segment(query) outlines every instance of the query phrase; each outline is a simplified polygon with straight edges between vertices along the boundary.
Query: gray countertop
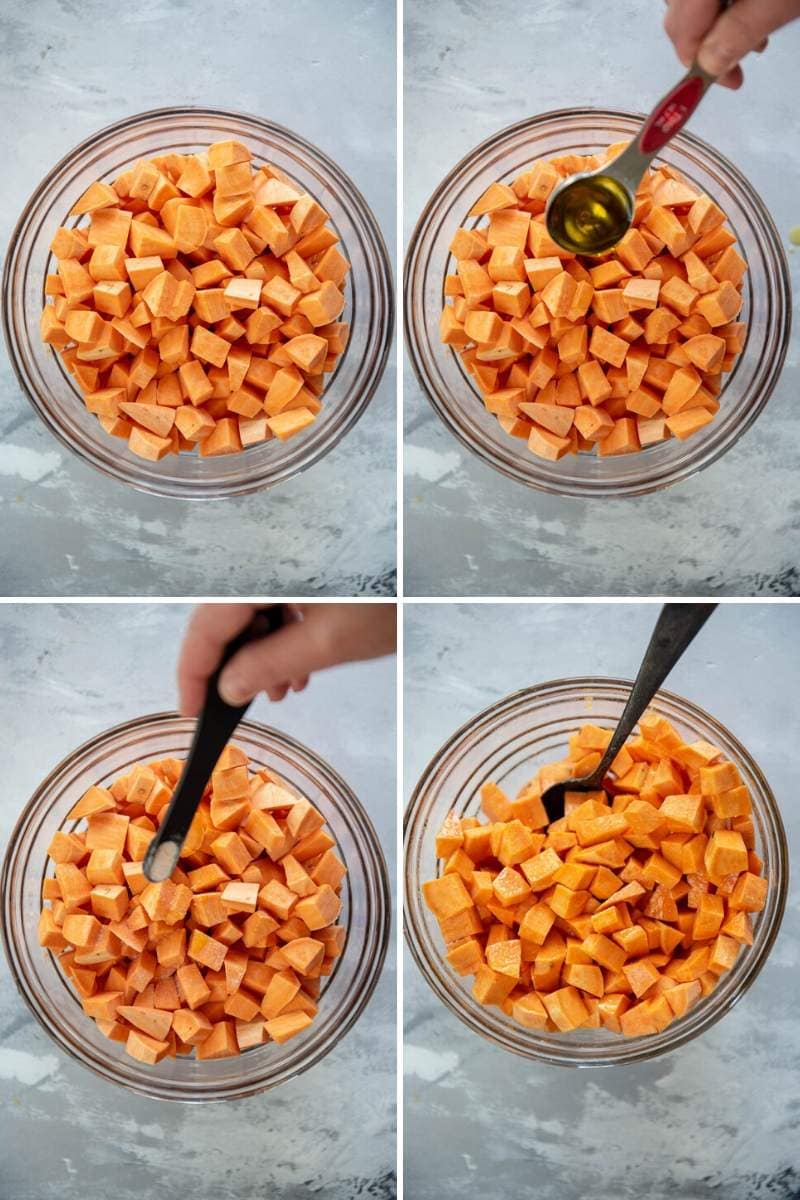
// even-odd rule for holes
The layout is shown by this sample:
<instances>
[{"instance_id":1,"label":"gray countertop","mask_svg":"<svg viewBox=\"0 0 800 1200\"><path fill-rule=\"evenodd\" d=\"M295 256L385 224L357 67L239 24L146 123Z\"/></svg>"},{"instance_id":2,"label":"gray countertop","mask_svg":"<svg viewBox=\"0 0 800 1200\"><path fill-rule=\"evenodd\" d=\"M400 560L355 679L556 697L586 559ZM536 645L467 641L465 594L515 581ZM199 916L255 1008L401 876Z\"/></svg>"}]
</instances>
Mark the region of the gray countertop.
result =
<instances>
[{"instance_id":1,"label":"gray countertop","mask_svg":"<svg viewBox=\"0 0 800 1200\"><path fill-rule=\"evenodd\" d=\"M406 591L412 595L792 595L800 593L800 474L797 470L798 337L796 328L783 376L763 415L725 458L692 479L653 496L601 503L562 499L525 489L480 462L451 435L430 407L408 365L404 372ZM533 114L583 104L646 111L679 77L682 71L661 28L663 5L635 0L541 0L513 5L504 0L438 0L406 0L404 221L407 239L424 205L442 178L469 150L495 131ZM795 100L800 22L774 35L767 53L747 59L745 87L738 93L712 89L692 119L690 129L731 158L759 191L788 247L788 230L800 222L800 121ZM800 292L800 250L788 252L796 298Z\"/></svg>"},{"instance_id":2,"label":"gray countertop","mask_svg":"<svg viewBox=\"0 0 800 1200\"><path fill-rule=\"evenodd\" d=\"M0 955L0 1193L3 1200L151 1200L162 1192L202 1200L260 1200L265 1196L294 1200L311 1195L326 1200L360 1195L389 1200L395 1195L395 969L392 943L383 975L362 1017L345 1039L316 1067L274 1091L242 1101L193 1106L149 1100L102 1081L60 1052L30 1015ZM21 807L44 776L70 750L95 733L134 716L175 706L173 663L189 609L183 605L54 605L0 606L0 659L5 667L0 710L7 759L0 802L0 846L4 849ZM306 692L273 706L261 697L251 709L254 719L272 724L315 749L341 773L365 805L377 829L393 878L395 834L395 672L392 658L337 669L313 678Z\"/></svg>"},{"instance_id":3,"label":"gray countertop","mask_svg":"<svg viewBox=\"0 0 800 1200\"><path fill-rule=\"evenodd\" d=\"M741 1002L707 1033L674 1053L629 1067L576 1071L529 1062L494 1047L471 1032L435 998L407 952L404 972L406 1188L414 1200L457 1200L466 1195L516 1198L532 1194L539 1200L757 1200L794 1200L800 1193L800 1029L797 1018L798 971L800 967L800 892L794 883L777 943L758 979ZM438 746L465 720L508 692L547 679L589 674L634 676L658 606L545 605L413 605L405 608L405 790L407 795ZM796 735L786 722L793 720L800 659L800 614L794 605L727 605L716 613L668 680L668 688L702 705L740 738L762 768L782 808L792 863L800 853L800 810L796 798Z\"/></svg>"},{"instance_id":4,"label":"gray countertop","mask_svg":"<svg viewBox=\"0 0 800 1200\"><path fill-rule=\"evenodd\" d=\"M269 8L237 0L221 5L208 0L144 0L134 5L110 5L99 0L40 0L30 4L0 6L0 115L12 134L4 153L0 246L5 249L18 214L46 171L78 142L105 125L138 111L183 103L231 108L262 115L297 131L332 157L355 181L375 213L392 255L395 230L395 44L393 7L378 0L293 0L268 19ZM191 503L148 496L107 479L63 448L39 421L19 387L3 350L0 354L0 509L4 529L0 554L0 593L8 595L82 595L393 594L395 589L395 383L393 362L361 421L321 463L272 491L220 502Z\"/></svg>"}]
</instances>

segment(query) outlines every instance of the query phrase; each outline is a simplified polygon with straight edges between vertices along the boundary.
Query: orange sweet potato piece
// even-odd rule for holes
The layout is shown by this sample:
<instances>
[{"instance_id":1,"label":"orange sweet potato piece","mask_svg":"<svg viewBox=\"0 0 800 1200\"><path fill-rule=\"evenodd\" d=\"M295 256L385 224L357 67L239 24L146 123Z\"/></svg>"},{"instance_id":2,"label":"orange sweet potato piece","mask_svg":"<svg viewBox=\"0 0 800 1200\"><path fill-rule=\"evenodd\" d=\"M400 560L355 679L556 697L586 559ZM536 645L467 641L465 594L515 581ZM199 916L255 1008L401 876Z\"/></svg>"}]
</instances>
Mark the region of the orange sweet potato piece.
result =
<instances>
[{"instance_id":1,"label":"orange sweet potato piece","mask_svg":"<svg viewBox=\"0 0 800 1200\"><path fill-rule=\"evenodd\" d=\"M148 1065L154 1065L162 1060L169 1052L169 1043L165 1041L159 1041L135 1029L131 1029L128 1035L126 1043L126 1050L129 1055Z\"/></svg>"}]
</instances>

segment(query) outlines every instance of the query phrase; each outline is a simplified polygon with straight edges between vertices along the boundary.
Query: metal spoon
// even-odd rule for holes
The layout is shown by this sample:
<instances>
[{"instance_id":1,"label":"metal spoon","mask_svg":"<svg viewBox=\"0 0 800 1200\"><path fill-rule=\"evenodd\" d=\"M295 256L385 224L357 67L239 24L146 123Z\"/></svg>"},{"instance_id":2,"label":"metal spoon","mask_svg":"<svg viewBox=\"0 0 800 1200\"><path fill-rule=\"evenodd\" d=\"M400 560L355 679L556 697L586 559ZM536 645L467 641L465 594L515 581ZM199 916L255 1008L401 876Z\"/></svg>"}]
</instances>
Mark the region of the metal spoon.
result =
<instances>
[{"instance_id":1,"label":"metal spoon","mask_svg":"<svg viewBox=\"0 0 800 1200\"><path fill-rule=\"evenodd\" d=\"M148 847L143 866L144 875L152 882L160 882L170 877L178 862L182 846L215 764L252 701L240 706L231 706L224 702L218 693L218 683L223 668L241 648L278 630L285 622L284 606L276 605L259 610L246 628L226 645L218 667L208 681L205 702L198 718L190 751L162 824Z\"/></svg>"},{"instance_id":2,"label":"metal spoon","mask_svg":"<svg viewBox=\"0 0 800 1200\"><path fill-rule=\"evenodd\" d=\"M599 763L589 776L569 780L551 785L542 795L542 802L551 822L564 816L566 792L588 792L602 789L604 779L617 755L664 680L717 606L716 604L691 604L671 603L663 606L627 702L604 755Z\"/></svg>"},{"instance_id":3,"label":"metal spoon","mask_svg":"<svg viewBox=\"0 0 800 1200\"><path fill-rule=\"evenodd\" d=\"M681 80L658 103L644 122L636 138L614 159L591 171L578 173L564 179L551 193L546 208L546 227L551 238L572 253L599 255L613 248L626 233L633 220L637 187L647 167L664 146L685 124L716 77L703 70L695 60ZM728 2L722 0L721 9L728 7Z\"/></svg>"}]
</instances>

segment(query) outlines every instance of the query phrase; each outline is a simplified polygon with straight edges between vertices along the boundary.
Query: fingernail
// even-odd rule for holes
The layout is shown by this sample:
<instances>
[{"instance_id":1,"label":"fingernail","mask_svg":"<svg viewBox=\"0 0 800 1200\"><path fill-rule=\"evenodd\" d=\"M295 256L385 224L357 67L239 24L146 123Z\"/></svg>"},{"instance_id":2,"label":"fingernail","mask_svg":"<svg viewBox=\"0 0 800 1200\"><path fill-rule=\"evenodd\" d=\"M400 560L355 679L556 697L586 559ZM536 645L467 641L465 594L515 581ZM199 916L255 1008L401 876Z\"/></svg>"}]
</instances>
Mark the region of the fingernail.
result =
<instances>
[{"instance_id":1,"label":"fingernail","mask_svg":"<svg viewBox=\"0 0 800 1200\"><path fill-rule=\"evenodd\" d=\"M240 706L252 698L250 691L234 673L223 672L218 683L218 692L223 701L231 706Z\"/></svg>"},{"instance_id":2,"label":"fingernail","mask_svg":"<svg viewBox=\"0 0 800 1200\"><path fill-rule=\"evenodd\" d=\"M713 41L708 41L702 45L698 55L698 62L701 68L710 74L716 76L722 75L736 65L736 58L724 45Z\"/></svg>"}]
</instances>

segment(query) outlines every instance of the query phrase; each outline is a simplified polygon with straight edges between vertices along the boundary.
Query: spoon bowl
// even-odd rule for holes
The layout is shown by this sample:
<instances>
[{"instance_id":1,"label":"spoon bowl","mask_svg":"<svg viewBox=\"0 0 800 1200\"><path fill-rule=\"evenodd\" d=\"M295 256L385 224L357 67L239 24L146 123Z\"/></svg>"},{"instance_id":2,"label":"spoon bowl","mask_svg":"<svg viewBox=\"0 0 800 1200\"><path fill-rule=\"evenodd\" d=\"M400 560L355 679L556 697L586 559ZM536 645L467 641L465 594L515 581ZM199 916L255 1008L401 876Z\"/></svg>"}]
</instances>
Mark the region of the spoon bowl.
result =
<instances>
[{"instance_id":1,"label":"spoon bowl","mask_svg":"<svg viewBox=\"0 0 800 1200\"><path fill-rule=\"evenodd\" d=\"M634 201L631 191L609 172L609 165L604 163L594 170L575 174L562 181L551 194L547 208L547 225L550 236L560 245L573 253L596 256L611 250L622 238L632 223L634 212Z\"/></svg>"},{"instance_id":2,"label":"spoon bowl","mask_svg":"<svg viewBox=\"0 0 800 1200\"><path fill-rule=\"evenodd\" d=\"M628 146L610 162L605 162L593 170L569 176L556 186L548 200L545 217L548 234L559 245L573 253L596 256L611 250L624 236L633 223L636 191L646 169L671 138L685 125L714 79L695 62L681 80L658 102Z\"/></svg>"}]
</instances>

